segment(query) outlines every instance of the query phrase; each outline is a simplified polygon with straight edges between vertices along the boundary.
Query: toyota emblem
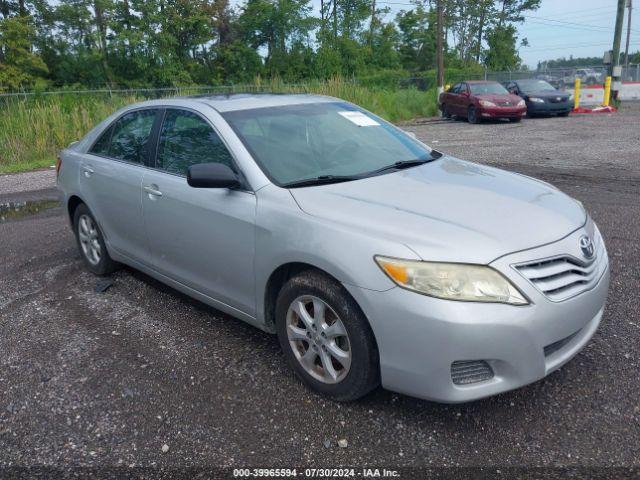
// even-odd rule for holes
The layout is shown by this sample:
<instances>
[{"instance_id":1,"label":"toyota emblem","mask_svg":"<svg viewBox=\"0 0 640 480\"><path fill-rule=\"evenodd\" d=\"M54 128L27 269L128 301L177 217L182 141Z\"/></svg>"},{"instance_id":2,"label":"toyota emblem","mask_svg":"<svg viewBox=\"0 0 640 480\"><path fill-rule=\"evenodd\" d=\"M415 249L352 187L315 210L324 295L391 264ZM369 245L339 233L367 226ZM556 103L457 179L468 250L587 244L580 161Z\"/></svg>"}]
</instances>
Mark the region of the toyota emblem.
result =
<instances>
[{"instance_id":1,"label":"toyota emblem","mask_svg":"<svg viewBox=\"0 0 640 480\"><path fill-rule=\"evenodd\" d=\"M582 235L579 240L579 245L582 252L585 258L589 259L594 256L595 250L593 243L590 237L586 235Z\"/></svg>"}]
</instances>

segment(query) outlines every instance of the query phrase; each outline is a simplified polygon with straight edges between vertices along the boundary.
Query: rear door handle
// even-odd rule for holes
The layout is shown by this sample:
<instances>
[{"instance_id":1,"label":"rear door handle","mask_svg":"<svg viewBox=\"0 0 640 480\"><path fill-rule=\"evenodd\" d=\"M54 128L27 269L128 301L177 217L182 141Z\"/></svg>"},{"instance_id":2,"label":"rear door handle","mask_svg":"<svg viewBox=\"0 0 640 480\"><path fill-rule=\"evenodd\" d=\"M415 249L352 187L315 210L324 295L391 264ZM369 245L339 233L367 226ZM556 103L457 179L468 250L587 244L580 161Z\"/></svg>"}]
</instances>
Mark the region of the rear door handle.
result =
<instances>
[{"instance_id":1,"label":"rear door handle","mask_svg":"<svg viewBox=\"0 0 640 480\"><path fill-rule=\"evenodd\" d=\"M150 186L145 186L144 188L145 192L151 196L155 196L160 197L162 196L162 193L155 184Z\"/></svg>"},{"instance_id":2,"label":"rear door handle","mask_svg":"<svg viewBox=\"0 0 640 480\"><path fill-rule=\"evenodd\" d=\"M91 176L94 172L94 171L91 167L87 166L84 166L83 169L84 174L87 178Z\"/></svg>"}]
</instances>

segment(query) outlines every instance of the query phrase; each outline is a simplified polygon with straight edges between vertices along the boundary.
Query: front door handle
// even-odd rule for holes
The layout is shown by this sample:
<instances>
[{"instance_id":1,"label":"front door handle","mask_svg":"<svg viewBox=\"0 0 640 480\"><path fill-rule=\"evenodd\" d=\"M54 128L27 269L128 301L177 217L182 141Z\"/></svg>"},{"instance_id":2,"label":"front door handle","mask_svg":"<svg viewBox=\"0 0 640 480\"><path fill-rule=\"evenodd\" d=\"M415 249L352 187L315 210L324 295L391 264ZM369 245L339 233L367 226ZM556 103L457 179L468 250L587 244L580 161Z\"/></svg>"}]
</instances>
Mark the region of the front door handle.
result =
<instances>
[{"instance_id":1,"label":"front door handle","mask_svg":"<svg viewBox=\"0 0 640 480\"><path fill-rule=\"evenodd\" d=\"M145 186L144 189L146 193L150 196L160 197L162 196L162 192L160 191L156 185L152 185L148 186Z\"/></svg>"},{"instance_id":2,"label":"front door handle","mask_svg":"<svg viewBox=\"0 0 640 480\"><path fill-rule=\"evenodd\" d=\"M87 178L91 176L94 172L94 171L91 167L87 166L84 166L83 169L84 174Z\"/></svg>"}]
</instances>

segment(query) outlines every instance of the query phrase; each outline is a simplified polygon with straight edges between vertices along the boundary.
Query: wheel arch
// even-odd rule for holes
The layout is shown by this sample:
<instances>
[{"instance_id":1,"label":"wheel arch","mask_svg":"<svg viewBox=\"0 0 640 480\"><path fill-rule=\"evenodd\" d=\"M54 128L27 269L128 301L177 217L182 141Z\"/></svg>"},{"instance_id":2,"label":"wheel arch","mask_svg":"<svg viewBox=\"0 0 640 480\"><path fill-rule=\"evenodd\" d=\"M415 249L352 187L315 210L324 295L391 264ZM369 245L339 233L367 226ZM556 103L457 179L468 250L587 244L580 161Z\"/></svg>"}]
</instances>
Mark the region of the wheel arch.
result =
<instances>
[{"instance_id":1,"label":"wheel arch","mask_svg":"<svg viewBox=\"0 0 640 480\"><path fill-rule=\"evenodd\" d=\"M71 195L67 202L67 210L70 222L73 227L74 216L77 208L80 204L86 204L79 196L75 195Z\"/></svg>"},{"instance_id":2,"label":"wheel arch","mask_svg":"<svg viewBox=\"0 0 640 480\"><path fill-rule=\"evenodd\" d=\"M274 269L269 276L264 289L263 306L263 311L265 328L269 331L275 333L275 312L276 302L278 294L284 285L289 279L306 270L316 270L335 279L335 277L327 272L316 266L305 262L299 262L293 261L281 265Z\"/></svg>"},{"instance_id":3,"label":"wheel arch","mask_svg":"<svg viewBox=\"0 0 640 480\"><path fill-rule=\"evenodd\" d=\"M278 294L287 281L300 273L308 270L312 270L320 273L334 280L341 285L343 284L336 276L317 266L306 262L292 261L280 265L272 272L268 278L264 289L263 304L263 316L265 329L270 332L275 332L275 311ZM351 297L366 317L362 308L348 290L344 288L344 292Z\"/></svg>"}]
</instances>

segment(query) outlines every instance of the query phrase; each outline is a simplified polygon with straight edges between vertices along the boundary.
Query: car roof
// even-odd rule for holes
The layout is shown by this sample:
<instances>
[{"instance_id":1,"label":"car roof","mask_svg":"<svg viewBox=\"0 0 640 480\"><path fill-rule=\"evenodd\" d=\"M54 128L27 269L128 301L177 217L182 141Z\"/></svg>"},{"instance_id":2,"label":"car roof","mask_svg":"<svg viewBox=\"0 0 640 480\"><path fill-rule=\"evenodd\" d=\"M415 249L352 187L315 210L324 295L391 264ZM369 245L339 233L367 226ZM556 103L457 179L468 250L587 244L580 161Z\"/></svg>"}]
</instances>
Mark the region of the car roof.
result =
<instances>
[{"instance_id":1,"label":"car roof","mask_svg":"<svg viewBox=\"0 0 640 480\"><path fill-rule=\"evenodd\" d=\"M188 107L194 103L205 104L220 112L225 112L261 108L305 104L334 102L343 100L333 97L321 95L303 94L283 94L265 93L253 94L239 93L237 94L224 94L216 95L210 94L171 98L141 102L134 106L155 106L166 105L183 106Z\"/></svg>"},{"instance_id":2,"label":"car roof","mask_svg":"<svg viewBox=\"0 0 640 480\"><path fill-rule=\"evenodd\" d=\"M482 80L471 80L469 81L465 81L465 83L472 84L491 84L500 83L496 81Z\"/></svg>"}]
</instances>

